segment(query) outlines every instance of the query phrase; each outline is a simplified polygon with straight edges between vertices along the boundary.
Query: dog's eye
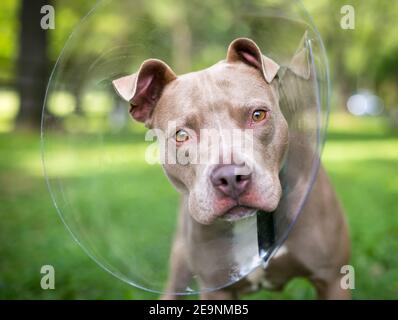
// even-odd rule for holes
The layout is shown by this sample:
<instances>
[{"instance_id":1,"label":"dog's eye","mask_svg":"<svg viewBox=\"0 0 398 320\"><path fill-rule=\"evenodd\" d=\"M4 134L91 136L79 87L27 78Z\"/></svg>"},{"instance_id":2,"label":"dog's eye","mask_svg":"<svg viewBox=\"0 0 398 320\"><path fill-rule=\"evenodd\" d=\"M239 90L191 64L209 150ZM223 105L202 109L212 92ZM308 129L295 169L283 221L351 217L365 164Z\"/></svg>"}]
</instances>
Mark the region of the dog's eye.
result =
<instances>
[{"instance_id":1,"label":"dog's eye","mask_svg":"<svg viewBox=\"0 0 398 320\"><path fill-rule=\"evenodd\" d=\"M181 129L177 131L175 137L176 141L182 143L180 142L184 142L188 140L189 139L189 135L188 135L187 131L186 131L182 129Z\"/></svg>"},{"instance_id":2,"label":"dog's eye","mask_svg":"<svg viewBox=\"0 0 398 320\"><path fill-rule=\"evenodd\" d=\"M252 114L252 120L255 122L259 122L263 120L267 117L267 111L258 109L259 110L255 110Z\"/></svg>"}]
</instances>

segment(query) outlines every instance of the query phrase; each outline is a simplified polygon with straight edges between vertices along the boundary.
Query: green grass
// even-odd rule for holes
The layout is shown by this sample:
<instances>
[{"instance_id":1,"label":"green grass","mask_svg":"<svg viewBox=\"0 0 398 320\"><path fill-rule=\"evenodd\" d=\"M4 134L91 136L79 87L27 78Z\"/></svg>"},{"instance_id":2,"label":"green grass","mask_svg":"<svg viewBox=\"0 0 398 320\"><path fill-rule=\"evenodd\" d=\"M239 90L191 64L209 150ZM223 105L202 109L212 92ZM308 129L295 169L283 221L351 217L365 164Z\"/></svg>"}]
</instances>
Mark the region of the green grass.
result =
<instances>
[{"instance_id":1,"label":"green grass","mask_svg":"<svg viewBox=\"0 0 398 320\"><path fill-rule=\"evenodd\" d=\"M72 151L60 136L50 141L50 150L55 151L48 168L51 177L62 177L65 188L64 194L56 193L56 198L67 197L65 201L60 201L66 208L73 205L75 211L69 209L67 217L76 230L86 235L87 243L95 246L99 253L108 252L107 261L134 263L135 251L143 255L148 264L136 267L146 271L137 276L129 263L122 268L128 276L136 277L141 276L159 284L166 276L167 270L160 264L156 274L149 265L165 263L171 237L168 232L174 225L176 208L178 204L176 194L158 168L149 166L143 167L137 160L145 149L143 144L135 144L135 149L131 149L131 139L106 141L108 158L101 159L102 163L98 163L97 157L99 144L82 139ZM157 299L157 295L133 287L110 275L89 258L72 238L62 223L52 204L41 171L39 134L15 133L5 133L0 136L0 220L0 298L57 299ZM398 298L398 175L398 137L389 132L383 119L355 118L349 116L333 115L323 159L348 216L352 241L352 263L356 272L356 288L353 292L354 298ZM304 279L295 279L280 293L261 292L247 297L257 299L289 299L314 298L314 290ZM40 285L40 267L49 263L55 267L56 290L41 290ZM157 219L147 219L150 214L158 214ZM124 188L131 182L132 189ZM84 212L78 216L72 212ZM131 246L130 255L125 255ZM156 232L146 232L150 228Z\"/></svg>"}]
</instances>

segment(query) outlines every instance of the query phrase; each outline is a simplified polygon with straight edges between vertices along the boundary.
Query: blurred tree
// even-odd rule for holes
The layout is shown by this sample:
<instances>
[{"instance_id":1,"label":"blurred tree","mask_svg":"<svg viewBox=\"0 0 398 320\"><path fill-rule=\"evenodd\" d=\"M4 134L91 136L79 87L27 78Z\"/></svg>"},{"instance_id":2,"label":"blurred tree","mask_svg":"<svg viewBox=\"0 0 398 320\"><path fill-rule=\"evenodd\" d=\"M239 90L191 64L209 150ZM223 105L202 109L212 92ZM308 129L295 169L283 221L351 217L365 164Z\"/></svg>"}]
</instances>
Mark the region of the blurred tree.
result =
<instances>
[{"instance_id":1,"label":"blurred tree","mask_svg":"<svg viewBox=\"0 0 398 320\"><path fill-rule=\"evenodd\" d=\"M52 1L46 0L22 0L20 10L20 15L21 27L19 39L18 72L17 84L20 96L20 110L17 119L17 126L39 127L40 123L42 106L45 94L48 77L48 61L46 49L47 47L47 30L42 29L40 23L42 16L40 12L42 6L49 4Z\"/></svg>"},{"instance_id":2,"label":"blurred tree","mask_svg":"<svg viewBox=\"0 0 398 320\"><path fill-rule=\"evenodd\" d=\"M320 0L316 1L302 0L310 12L323 38L330 61L333 84L340 97L340 105L344 106L350 95L360 89L374 90L383 99L388 110L397 107L396 95L398 80L398 54L398 24L396 23L398 14L398 2L383 0L371 0L365 1L351 0L349 4L355 8L355 28L351 30L341 29L340 22L342 15L340 9L348 2L344 0Z\"/></svg>"}]
</instances>

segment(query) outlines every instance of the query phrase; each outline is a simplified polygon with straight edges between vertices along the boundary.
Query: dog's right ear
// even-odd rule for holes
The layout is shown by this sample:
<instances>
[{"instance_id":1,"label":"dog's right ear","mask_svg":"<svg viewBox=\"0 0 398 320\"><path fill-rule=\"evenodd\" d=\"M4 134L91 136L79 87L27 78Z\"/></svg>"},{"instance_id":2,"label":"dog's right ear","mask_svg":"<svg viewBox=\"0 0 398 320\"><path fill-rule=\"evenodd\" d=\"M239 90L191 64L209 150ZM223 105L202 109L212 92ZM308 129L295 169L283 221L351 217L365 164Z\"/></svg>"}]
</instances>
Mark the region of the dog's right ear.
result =
<instances>
[{"instance_id":1,"label":"dog's right ear","mask_svg":"<svg viewBox=\"0 0 398 320\"><path fill-rule=\"evenodd\" d=\"M143 62L137 73L122 77L112 81L114 87L119 96L130 103L130 114L137 121L146 123L148 122L166 84L175 79L176 79L176 75L167 64L160 60L154 59L150 59Z\"/></svg>"},{"instance_id":2,"label":"dog's right ear","mask_svg":"<svg viewBox=\"0 0 398 320\"><path fill-rule=\"evenodd\" d=\"M238 38L231 42L228 48L227 57L227 62L233 62L240 61L254 67L259 70L262 74L267 83L271 83L276 76L278 71L280 67L276 62L262 54L260 49L256 43L252 40L247 38Z\"/></svg>"}]
</instances>

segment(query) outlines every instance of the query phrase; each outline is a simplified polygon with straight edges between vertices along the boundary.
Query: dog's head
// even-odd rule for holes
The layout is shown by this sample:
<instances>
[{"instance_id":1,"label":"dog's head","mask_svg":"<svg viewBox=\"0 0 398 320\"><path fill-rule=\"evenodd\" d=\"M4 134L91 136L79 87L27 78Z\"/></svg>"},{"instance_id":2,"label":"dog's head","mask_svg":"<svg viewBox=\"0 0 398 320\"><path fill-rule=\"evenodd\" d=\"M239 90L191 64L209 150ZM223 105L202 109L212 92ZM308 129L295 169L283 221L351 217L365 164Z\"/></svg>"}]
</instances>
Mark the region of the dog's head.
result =
<instances>
[{"instance_id":1,"label":"dog's head","mask_svg":"<svg viewBox=\"0 0 398 320\"><path fill-rule=\"evenodd\" d=\"M161 131L166 141L164 150L167 155L164 162L165 172L176 187L188 197L189 209L194 219L203 224L209 224L218 219L233 220L252 214L258 209L268 212L275 211L281 197L281 184L279 178L279 172L288 147L288 125L279 107L278 78L277 74L279 67L277 63L262 54L258 46L250 39L238 38L229 45L226 59L221 61L207 69L178 76L164 62L154 59L146 60L136 73L113 81L114 86L119 95L130 103L130 114L136 120L145 123L148 128L153 128ZM170 158L173 149L178 157Z\"/></svg>"}]
</instances>

